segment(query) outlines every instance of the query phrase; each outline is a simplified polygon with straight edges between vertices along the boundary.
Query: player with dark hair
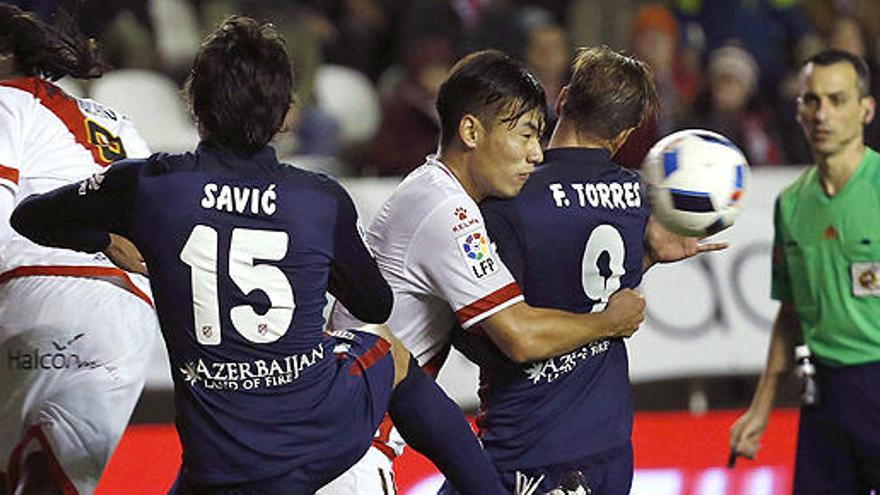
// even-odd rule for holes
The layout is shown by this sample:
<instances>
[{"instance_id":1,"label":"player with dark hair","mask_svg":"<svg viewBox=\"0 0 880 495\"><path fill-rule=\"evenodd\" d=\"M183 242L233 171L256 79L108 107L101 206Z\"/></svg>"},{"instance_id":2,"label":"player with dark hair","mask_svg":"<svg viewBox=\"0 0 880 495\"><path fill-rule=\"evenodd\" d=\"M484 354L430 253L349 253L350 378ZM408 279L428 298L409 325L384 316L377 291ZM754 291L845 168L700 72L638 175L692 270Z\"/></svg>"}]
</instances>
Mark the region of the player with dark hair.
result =
<instances>
[{"instance_id":1,"label":"player with dark hair","mask_svg":"<svg viewBox=\"0 0 880 495\"><path fill-rule=\"evenodd\" d=\"M87 78L100 76L104 69L95 44L76 29L71 18L61 15L57 26L51 26L15 6L0 3L0 354L5 358L0 377L0 481L9 495L92 493L125 428L144 384L148 355L159 330L145 278L116 269L107 257L122 259L130 246L118 238L101 253L87 254L38 246L11 230L9 222L14 205L31 193L43 192L84 179L124 157L148 157L149 148L130 122L112 109L90 100L75 98L50 82L62 77Z\"/></svg>"},{"instance_id":2,"label":"player with dark hair","mask_svg":"<svg viewBox=\"0 0 880 495\"><path fill-rule=\"evenodd\" d=\"M735 453L752 459L757 453L772 410L778 382L794 360L795 343L802 340L813 359L818 390L817 403L802 405L800 413L794 486L794 494L867 494L880 488L880 298L880 154L864 145L864 127L874 119L876 102L869 92L869 71L864 60L847 52L828 50L809 58L801 69L797 116L817 162L778 196L774 216L775 231L771 295L781 303L772 331L766 365L748 411L737 420L730 432L730 445Z\"/></svg>"},{"instance_id":3,"label":"player with dark hair","mask_svg":"<svg viewBox=\"0 0 880 495\"><path fill-rule=\"evenodd\" d=\"M477 203L489 197L514 197L543 157L540 140L544 123L545 95L537 79L522 65L497 50L472 53L457 63L440 89L436 103L441 122L439 154L427 157L426 163L409 174L387 200L367 230L366 239L394 293L395 305L387 325L413 352L420 365L436 375L446 356L454 333L482 335L513 362L526 363L570 352L592 341L633 334L641 322L644 302L636 292L626 289L608 297L606 311L580 315L555 309L536 308L524 302L520 287L493 250ZM363 480L358 486L369 486L369 493L383 493L367 479L379 470L390 470L390 459L374 456L361 462L345 476ZM355 324L345 308L336 307L332 322L337 328ZM395 451L380 437L376 448L392 456Z\"/></svg>"},{"instance_id":4,"label":"player with dark hair","mask_svg":"<svg viewBox=\"0 0 880 495\"><path fill-rule=\"evenodd\" d=\"M570 81L557 98L557 112L560 116L544 155L544 164L533 173L515 199L484 201L481 206L487 227L504 263L522 288L527 304L600 316L619 291L638 287L644 270L657 261L670 262L719 248L724 244L698 244L695 239L677 237L649 222L650 206L638 175L614 163L611 158L633 131L657 108L657 94L646 64L603 47L579 50L572 64ZM544 493L561 485L576 493L578 484L604 495L629 494L633 471L631 437L633 414L625 336L608 335L585 342L578 347L525 363L517 362L484 335L469 334L456 341L456 346L481 367L479 434L506 487L517 493Z\"/></svg>"},{"instance_id":5,"label":"player with dark hair","mask_svg":"<svg viewBox=\"0 0 880 495\"><path fill-rule=\"evenodd\" d=\"M205 41L195 59L187 89L203 140L195 152L176 155L156 154L145 160L123 162L75 187L67 187L25 200L15 211L12 222L16 229L40 243L91 252L104 250L114 233L131 239L146 261L174 377L178 432L183 449L182 467L172 493L226 494L231 493L310 494L350 466L363 454L387 408L407 440L433 460L462 491L473 495L503 493L498 478L455 404L416 366L407 350L383 327L338 327L331 335L322 331L325 294L328 289L363 322L382 323L392 310L392 293L358 234L356 209L342 186L327 177L280 164L268 143L281 127L291 103L292 74L282 40L269 25L233 15Z\"/></svg>"}]
</instances>

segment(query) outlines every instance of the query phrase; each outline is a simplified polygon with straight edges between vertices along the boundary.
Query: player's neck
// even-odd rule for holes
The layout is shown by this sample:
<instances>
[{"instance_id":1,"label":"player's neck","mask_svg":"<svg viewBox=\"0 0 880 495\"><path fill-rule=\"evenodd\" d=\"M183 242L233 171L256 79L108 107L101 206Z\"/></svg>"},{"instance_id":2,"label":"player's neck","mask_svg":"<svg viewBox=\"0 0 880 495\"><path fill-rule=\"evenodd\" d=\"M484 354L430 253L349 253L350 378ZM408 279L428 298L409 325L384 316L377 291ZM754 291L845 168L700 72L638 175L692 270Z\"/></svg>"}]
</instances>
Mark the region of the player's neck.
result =
<instances>
[{"instance_id":1,"label":"player's neck","mask_svg":"<svg viewBox=\"0 0 880 495\"><path fill-rule=\"evenodd\" d=\"M829 196L833 196L840 192L844 187L863 160L866 150L863 140L858 139L837 153L829 156L821 156L817 157L817 166L822 187Z\"/></svg>"},{"instance_id":2,"label":"player's neck","mask_svg":"<svg viewBox=\"0 0 880 495\"><path fill-rule=\"evenodd\" d=\"M485 195L480 192L473 181L469 172L469 162L468 157L464 154L452 149L447 149L441 148L437 156L437 160L443 164L450 170L467 194L477 203L484 199Z\"/></svg>"},{"instance_id":3,"label":"player's neck","mask_svg":"<svg viewBox=\"0 0 880 495\"><path fill-rule=\"evenodd\" d=\"M574 127L564 122L560 122L554 130L548 143L547 149L560 148L568 148L572 147L583 148L606 149L613 155L616 151L617 146L609 140L578 133Z\"/></svg>"}]
</instances>

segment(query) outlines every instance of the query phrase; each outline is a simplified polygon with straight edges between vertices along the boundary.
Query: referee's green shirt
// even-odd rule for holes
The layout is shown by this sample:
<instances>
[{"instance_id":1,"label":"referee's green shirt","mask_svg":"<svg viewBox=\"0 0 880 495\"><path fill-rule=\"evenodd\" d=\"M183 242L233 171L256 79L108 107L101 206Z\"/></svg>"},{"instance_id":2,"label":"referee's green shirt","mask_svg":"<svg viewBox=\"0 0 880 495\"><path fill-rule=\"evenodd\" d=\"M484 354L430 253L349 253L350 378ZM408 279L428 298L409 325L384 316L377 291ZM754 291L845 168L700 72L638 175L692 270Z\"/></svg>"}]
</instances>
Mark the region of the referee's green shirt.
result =
<instances>
[{"instance_id":1,"label":"referee's green shirt","mask_svg":"<svg viewBox=\"0 0 880 495\"><path fill-rule=\"evenodd\" d=\"M775 230L771 296L779 301L793 302L799 314L806 342L814 354L830 365L852 365L880 361L880 154L867 147L863 161L840 192L829 198L821 188L816 165L810 168L780 194L775 207Z\"/></svg>"}]
</instances>

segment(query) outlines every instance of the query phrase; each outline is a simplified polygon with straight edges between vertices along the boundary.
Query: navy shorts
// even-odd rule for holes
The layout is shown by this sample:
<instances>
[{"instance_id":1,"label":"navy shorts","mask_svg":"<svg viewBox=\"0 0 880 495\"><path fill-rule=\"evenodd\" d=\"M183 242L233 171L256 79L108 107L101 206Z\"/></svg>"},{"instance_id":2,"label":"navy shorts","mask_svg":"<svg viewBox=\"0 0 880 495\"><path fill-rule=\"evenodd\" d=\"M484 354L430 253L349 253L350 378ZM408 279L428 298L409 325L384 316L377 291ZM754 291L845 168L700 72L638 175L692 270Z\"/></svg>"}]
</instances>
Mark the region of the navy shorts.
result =
<instances>
[{"instance_id":1,"label":"navy shorts","mask_svg":"<svg viewBox=\"0 0 880 495\"><path fill-rule=\"evenodd\" d=\"M312 412L316 418L339 418L338 431L327 444L315 445L315 449L326 454L313 462L295 467L289 471L269 479L231 485L199 485L187 480L185 465L181 467L177 478L169 491L168 495L289 495L312 494L319 488L340 475L362 457L369 447L375 432L386 413L393 389L394 365L389 343L378 335L352 330L330 332L335 341L334 352L337 359L336 373L325 397Z\"/></svg>"},{"instance_id":2,"label":"navy shorts","mask_svg":"<svg viewBox=\"0 0 880 495\"><path fill-rule=\"evenodd\" d=\"M867 495L872 488L880 493L880 362L863 365L836 368L820 365L816 366L820 397L818 406L801 407L798 437L794 487L794 495Z\"/></svg>"},{"instance_id":3,"label":"navy shorts","mask_svg":"<svg viewBox=\"0 0 880 495\"><path fill-rule=\"evenodd\" d=\"M593 455L575 462L538 467L499 471L502 484L512 494L527 494L542 495L558 487L566 476L578 470L582 473L594 495L629 495L633 477L633 451L631 442L626 445ZM454 495L458 492L447 481L438 493L442 495Z\"/></svg>"}]
</instances>

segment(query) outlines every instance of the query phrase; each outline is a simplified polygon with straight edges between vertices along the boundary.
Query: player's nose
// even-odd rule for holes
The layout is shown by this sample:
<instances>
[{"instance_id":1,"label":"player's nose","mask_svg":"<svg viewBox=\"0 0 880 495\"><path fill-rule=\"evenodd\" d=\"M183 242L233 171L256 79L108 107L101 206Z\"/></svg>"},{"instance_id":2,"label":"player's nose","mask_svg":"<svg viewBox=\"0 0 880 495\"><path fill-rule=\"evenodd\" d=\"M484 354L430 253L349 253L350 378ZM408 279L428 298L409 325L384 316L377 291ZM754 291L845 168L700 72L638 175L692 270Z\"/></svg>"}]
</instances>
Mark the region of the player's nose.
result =
<instances>
[{"instance_id":1,"label":"player's nose","mask_svg":"<svg viewBox=\"0 0 880 495\"><path fill-rule=\"evenodd\" d=\"M540 164L543 160L543 151L539 141L537 141L530 145L527 156L527 161L531 164Z\"/></svg>"}]
</instances>

